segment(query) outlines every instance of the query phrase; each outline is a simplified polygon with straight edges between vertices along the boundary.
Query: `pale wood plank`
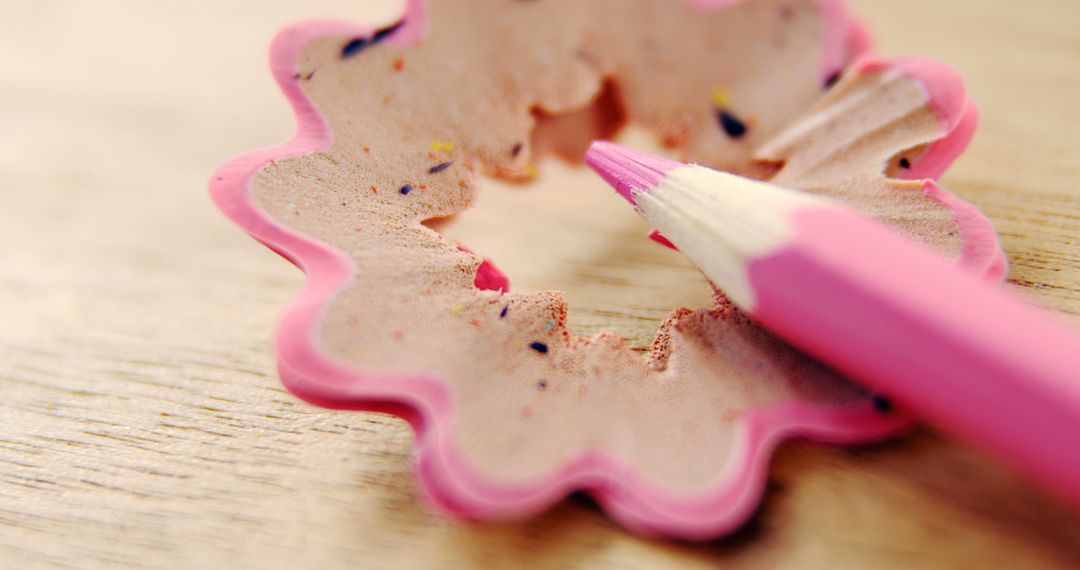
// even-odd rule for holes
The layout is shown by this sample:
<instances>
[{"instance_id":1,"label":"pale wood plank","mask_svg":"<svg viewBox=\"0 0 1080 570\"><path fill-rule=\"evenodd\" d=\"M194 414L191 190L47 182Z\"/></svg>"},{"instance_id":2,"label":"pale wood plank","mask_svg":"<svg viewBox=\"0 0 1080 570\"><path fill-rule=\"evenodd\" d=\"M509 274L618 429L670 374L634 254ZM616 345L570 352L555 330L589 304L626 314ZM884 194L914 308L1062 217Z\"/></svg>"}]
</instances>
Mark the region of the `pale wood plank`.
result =
<instances>
[{"instance_id":1,"label":"pale wood plank","mask_svg":"<svg viewBox=\"0 0 1080 570\"><path fill-rule=\"evenodd\" d=\"M974 453L925 431L903 442L856 452L792 444L778 456L769 499L756 521L735 538L698 547L645 540L626 534L581 500L571 500L535 520L512 524L462 526L428 514L413 488L408 461L412 436L402 422L382 416L324 411L300 403L279 388L269 341L277 316L301 283L301 275L223 220L206 199L205 182L213 168L231 153L284 138L293 125L265 69L266 43L277 26L302 16L358 14L356 1L143 3L104 1L93 3L47 1L0 6L0 197L0 307L0 567L541 567L657 568L662 567L1076 567L1080 562L1080 519ZM878 32L883 51L920 53L951 62L965 73L985 115L977 142L944 180L949 187L984 208L1001 232L1013 263L1011 279L1042 304L1080 315L1080 134L1080 47L1074 27L1080 6L1071 0L953 2L862 0L854 4ZM599 296L584 282L579 305L585 327L617 326L636 317L633 311L589 311ZM394 2L364 2L363 10L390 14ZM607 279L623 299L635 281Z\"/></svg>"}]
</instances>

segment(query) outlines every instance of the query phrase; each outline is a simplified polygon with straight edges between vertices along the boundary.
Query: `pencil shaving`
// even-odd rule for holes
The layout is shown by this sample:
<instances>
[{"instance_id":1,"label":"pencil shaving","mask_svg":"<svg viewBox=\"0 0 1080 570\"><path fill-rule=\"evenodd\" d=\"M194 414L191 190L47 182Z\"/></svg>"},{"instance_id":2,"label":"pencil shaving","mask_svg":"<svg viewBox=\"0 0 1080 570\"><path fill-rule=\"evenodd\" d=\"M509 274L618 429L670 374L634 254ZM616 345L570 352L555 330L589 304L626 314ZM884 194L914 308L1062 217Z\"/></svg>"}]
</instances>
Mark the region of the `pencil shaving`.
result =
<instances>
[{"instance_id":1,"label":"pencil shaving","mask_svg":"<svg viewBox=\"0 0 1080 570\"><path fill-rule=\"evenodd\" d=\"M527 180L537 159L533 109L566 116L587 109L612 84L628 119L673 145L685 160L843 195L905 225L913 212L933 220L909 224L949 254L983 265L998 251L992 238L969 248L971 235L994 236L982 218L953 196L923 192L924 183L887 180L878 159L916 147L926 151L909 159L915 165L940 157L952 126L940 120L920 76L909 73L894 79L906 118L905 138L872 137L837 114L851 144L819 156L820 131L804 127L769 144L801 115L807 122L831 114L841 97L820 94L834 88L841 94L894 69L855 68L833 85L832 78L854 57L862 34L836 1L783 2L793 12L781 19L777 1L714 2L604 1L564 3L413 0L400 24L374 28L333 23L304 23L281 32L273 47L273 69L302 124L294 141L243 156L221 168L212 181L213 197L230 218L308 272L308 284L283 319L277 343L282 380L291 391L309 402L335 408L385 411L403 416L418 430L418 479L428 499L448 515L501 520L538 512L575 490L590 492L613 518L638 531L701 539L731 532L755 510L764 485L769 455L780 442L793 436L844 444L880 439L904 429L907 419L874 407L871 395L833 375L759 329L720 298L718 307L676 312L662 324L653 353L644 360L612 334L581 339L565 328L568 307L559 292L507 293L513 284L495 265L451 243L422 222L462 212L473 203L476 177L486 173ZM603 135L603 123L589 123L585 135ZM874 182L870 196L859 194L863 182ZM898 201L897 189L918 188Z\"/></svg>"}]
</instances>

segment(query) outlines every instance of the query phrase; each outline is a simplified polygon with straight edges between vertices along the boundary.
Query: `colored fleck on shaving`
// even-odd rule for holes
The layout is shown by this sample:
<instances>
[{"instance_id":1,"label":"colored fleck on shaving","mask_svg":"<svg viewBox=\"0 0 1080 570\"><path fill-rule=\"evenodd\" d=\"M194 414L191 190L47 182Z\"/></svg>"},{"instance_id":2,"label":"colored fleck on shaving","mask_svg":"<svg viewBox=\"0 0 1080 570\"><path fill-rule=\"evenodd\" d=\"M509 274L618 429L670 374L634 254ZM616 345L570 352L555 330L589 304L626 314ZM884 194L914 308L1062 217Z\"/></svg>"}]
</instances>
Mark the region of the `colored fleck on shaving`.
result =
<instances>
[{"instance_id":1,"label":"colored fleck on shaving","mask_svg":"<svg viewBox=\"0 0 1080 570\"><path fill-rule=\"evenodd\" d=\"M717 88L712 93L712 101L715 106L719 108L722 108L727 106L729 102L729 97L726 91L723 89Z\"/></svg>"},{"instance_id":2,"label":"colored fleck on shaving","mask_svg":"<svg viewBox=\"0 0 1080 570\"><path fill-rule=\"evenodd\" d=\"M341 55L342 59L351 57L365 48L370 44L370 40L363 38L355 38L344 45L341 51Z\"/></svg>"},{"instance_id":3,"label":"colored fleck on shaving","mask_svg":"<svg viewBox=\"0 0 1080 570\"><path fill-rule=\"evenodd\" d=\"M717 88L712 93L712 103L716 109L717 117L721 127L729 137L737 139L745 135L748 129L747 123L736 117L732 112L727 109L730 99L727 91L721 88Z\"/></svg>"},{"instance_id":4,"label":"colored fleck on shaving","mask_svg":"<svg viewBox=\"0 0 1080 570\"><path fill-rule=\"evenodd\" d=\"M905 169L910 169L911 165L911 163L909 159L905 157L900 159L899 164L900 168Z\"/></svg>"},{"instance_id":5,"label":"colored fleck on shaving","mask_svg":"<svg viewBox=\"0 0 1080 570\"><path fill-rule=\"evenodd\" d=\"M427 185L422 183L422 184L419 185L419 189L421 190L425 190L427 189Z\"/></svg>"},{"instance_id":6,"label":"colored fleck on shaving","mask_svg":"<svg viewBox=\"0 0 1080 570\"><path fill-rule=\"evenodd\" d=\"M304 81L308 81L312 79L316 72L316 70L312 70L303 76L302 78Z\"/></svg>"},{"instance_id":7,"label":"colored fleck on shaving","mask_svg":"<svg viewBox=\"0 0 1080 570\"><path fill-rule=\"evenodd\" d=\"M545 326L545 330L549 330L555 325L555 321L553 320L551 320L547 322Z\"/></svg>"},{"instance_id":8,"label":"colored fleck on shaving","mask_svg":"<svg viewBox=\"0 0 1080 570\"><path fill-rule=\"evenodd\" d=\"M548 387L548 383L546 379L542 379L537 382L537 386L540 390L544 391Z\"/></svg>"},{"instance_id":9,"label":"colored fleck on shaving","mask_svg":"<svg viewBox=\"0 0 1080 570\"><path fill-rule=\"evenodd\" d=\"M508 313L509 307L509 305L505 305L500 312L499 317L501 319L506 317Z\"/></svg>"},{"instance_id":10,"label":"colored fleck on shaving","mask_svg":"<svg viewBox=\"0 0 1080 570\"><path fill-rule=\"evenodd\" d=\"M737 139L743 137L748 130L746 125L729 111L725 109L718 109L717 116L720 124L725 133L730 137Z\"/></svg>"},{"instance_id":11,"label":"colored fleck on shaving","mask_svg":"<svg viewBox=\"0 0 1080 570\"><path fill-rule=\"evenodd\" d=\"M530 343L529 347L540 354L544 354L548 353L549 349L545 343L537 341L533 341L535 342Z\"/></svg>"},{"instance_id":12,"label":"colored fleck on shaving","mask_svg":"<svg viewBox=\"0 0 1080 570\"><path fill-rule=\"evenodd\" d=\"M513 159L519 156L525 145L521 142L516 143L512 146L510 155Z\"/></svg>"},{"instance_id":13,"label":"colored fleck on shaving","mask_svg":"<svg viewBox=\"0 0 1080 570\"><path fill-rule=\"evenodd\" d=\"M443 151L450 152L454 150L455 146L453 142L434 141L431 146L431 150L435 152Z\"/></svg>"},{"instance_id":14,"label":"colored fleck on shaving","mask_svg":"<svg viewBox=\"0 0 1080 570\"><path fill-rule=\"evenodd\" d=\"M398 341L403 340L405 336L404 332L400 331L395 331L393 334L393 338Z\"/></svg>"},{"instance_id":15,"label":"colored fleck on shaving","mask_svg":"<svg viewBox=\"0 0 1080 570\"><path fill-rule=\"evenodd\" d=\"M482 322L480 320L476 319L470 319L469 324L474 325L472 326L480 327L482 326Z\"/></svg>"},{"instance_id":16,"label":"colored fleck on shaving","mask_svg":"<svg viewBox=\"0 0 1080 570\"><path fill-rule=\"evenodd\" d=\"M880 413L889 413L892 409L892 404L889 399L879 394L872 395L871 401L873 408Z\"/></svg>"},{"instance_id":17,"label":"colored fleck on shaving","mask_svg":"<svg viewBox=\"0 0 1080 570\"><path fill-rule=\"evenodd\" d=\"M376 186L372 185L371 188L371 192L377 194L378 192L378 190Z\"/></svg>"},{"instance_id":18,"label":"colored fleck on shaving","mask_svg":"<svg viewBox=\"0 0 1080 570\"><path fill-rule=\"evenodd\" d=\"M535 178L538 174L538 168L534 165L531 164L526 167L526 175L531 178Z\"/></svg>"},{"instance_id":19,"label":"colored fleck on shaving","mask_svg":"<svg viewBox=\"0 0 1080 570\"><path fill-rule=\"evenodd\" d=\"M372 38L372 43L377 43L384 40L404 26L406 20L402 19L389 26L380 29L376 31Z\"/></svg>"},{"instance_id":20,"label":"colored fleck on shaving","mask_svg":"<svg viewBox=\"0 0 1080 570\"><path fill-rule=\"evenodd\" d=\"M394 70L399 72L403 70L405 66L404 58L398 58L394 60L393 66Z\"/></svg>"},{"instance_id":21,"label":"colored fleck on shaving","mask_svg":"<svg viewBox=\"0 0 1080 570\"><path fill-rule=\"evenodd\" d=\"M436 174L441 172L453 165L454 161L447 161L431 167L428 171L429 174Z\"/></svg>"},{"instance_id":22,"label":"colored fleck on shaving","mask_svg":"<svg viewBox=\"0 0 1080 570\"><path fill-rule=\"evenodd\" d=\"M405 195L409 194L412 191L413 187L409 184L404 184L400 189L400 194Z\"/></svg>"},{"instance_id":23,"label":"colored fleck on shaving","mask_svg":"<svg viewBox=\"0 0 1080 570\"><path fill-rule=\"evenodd\" d=\"M839 80L842 72L838 71L831 74L825 79L823 87L826 89L828 89L835 85Z\"/></svg>"},{"instance_id":24,"label":"colored fleck on shaving","mask_svg":"<svg viewBox=\"0 0 1080 570\"><path fill-rule=\"evenodd\" d=\"M353 38L344 45L341 50L341 59L351 58L363 50L380 42L386 39L403 26L405 22L402 20L392 25L378 30L369 38Z\"/></svg>"},{"instance_id":25,"label":"colored fleck on shaving","mask_svg":"<svg viewBox=\"0 0 1080 570\"><path fill-rule=\"evenodd\" d=\"M450 310L452 314L457 315L462 313L464 309L465 308L461 305L454 305Z\"/></svg>"}]
</instances>

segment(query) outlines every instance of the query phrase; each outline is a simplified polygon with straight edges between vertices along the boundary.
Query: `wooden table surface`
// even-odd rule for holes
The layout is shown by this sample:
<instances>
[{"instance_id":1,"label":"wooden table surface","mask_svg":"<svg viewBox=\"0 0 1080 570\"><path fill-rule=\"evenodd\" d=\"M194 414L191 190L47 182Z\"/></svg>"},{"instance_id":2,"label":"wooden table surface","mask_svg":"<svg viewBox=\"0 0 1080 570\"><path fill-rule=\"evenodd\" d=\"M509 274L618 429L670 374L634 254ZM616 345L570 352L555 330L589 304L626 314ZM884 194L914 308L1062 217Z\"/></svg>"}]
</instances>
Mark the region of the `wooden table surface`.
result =
<instances>
[{"instance_id":1,"label":"wooden table surface","mask_svg":"<svg viewBox=\"0 0 1080 570\"><path fill-rule=\"evenodd\" d=\"M516 523L467 525L445 521L424 508L412 484L409 457L412 435L403 422L385 416L320 410L299 402L279 386L270 341L278 317L303 280L300 273L239 231L210 206L205 185L212 170L231 155L290 135L292 116L266 71L266 47L275 28L300 17L392 14L394 1L84 2L0 2L0 529L0 568L70 567L389 568L401 567L688 568L1080 567L1080 518L969 449L926 430L899 442L855 451L792 443L779 452L763 510L745 530L727 540L695 545L640 539L615 526L585 500L571 498L541 517ZM982 128L973 146L943 180L949 188L982 208L996 224L1012 262L1010 280L1039 303L1076 315L1080 309L1080 11L1077 0L852 1L876 32L881 52L930 55L962 69L983 112ZM608 299L631 299L639 281L612 275L618 268L601 265L576 281L561 277L574 252L549 252L550 285L567 287L582 330L595 327L648 331L662 315L590 307L590 287L614 291ZM546 268L525 281L543 284ZM588 239L611 241L601 230Z\"/></svg>"}]
</instances>

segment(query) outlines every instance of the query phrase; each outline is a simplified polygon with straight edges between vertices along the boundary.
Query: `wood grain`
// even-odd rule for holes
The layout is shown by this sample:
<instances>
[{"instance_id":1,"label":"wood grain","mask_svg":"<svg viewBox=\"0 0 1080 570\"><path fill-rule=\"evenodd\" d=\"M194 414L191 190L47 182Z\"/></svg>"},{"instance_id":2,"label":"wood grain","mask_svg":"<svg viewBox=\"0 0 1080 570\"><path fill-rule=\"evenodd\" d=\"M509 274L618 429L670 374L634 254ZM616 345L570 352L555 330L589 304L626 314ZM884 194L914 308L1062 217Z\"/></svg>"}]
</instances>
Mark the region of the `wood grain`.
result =
<instances>
[{"instance_id":1,"label":"wood grain","mask_svg":"<svg viewBox=\"0 0 1080 570\"><path fill-rule=\"evenodd\" d=\"M138 3L116 0L0 2L0 307L0 568L132 567L322 567L753 568L1080 567L1080 518L974 452L924 429L902 442L854 451L793 444L780 452L762 513L736 537L699 546L653 541L630 535L612 524L585 500L573 499L528 522L479 525L454 523L429 514L412 485L408 460L412 435L402 422L385 416L315 410L282 391L276 378L270 340L277 317L302 282L302 275L228 224L210 205L204 185L212 169L231 154L285 138L292 128L292 117L265 70L266 45L276 27L304 16L392 14L395 3L363 1ZM944 180L948 187L985 210L999 230L1012 261L1010 280L1041 304L1080 316L1080 38L1074 28L1080 9L1074 0L995 1L852 1L877 33L882 52L932 55L962 69L983 112L983 126L973 146ZM644 316L630 304L639 283L618 266L573 279L551 275L552 283L580 291L572 301L584 317L580 327L636 328L635 319L659 319L653 307ZM594 303L628 303L616 310L600 310Z\"/></svg>"}]
</instances>

